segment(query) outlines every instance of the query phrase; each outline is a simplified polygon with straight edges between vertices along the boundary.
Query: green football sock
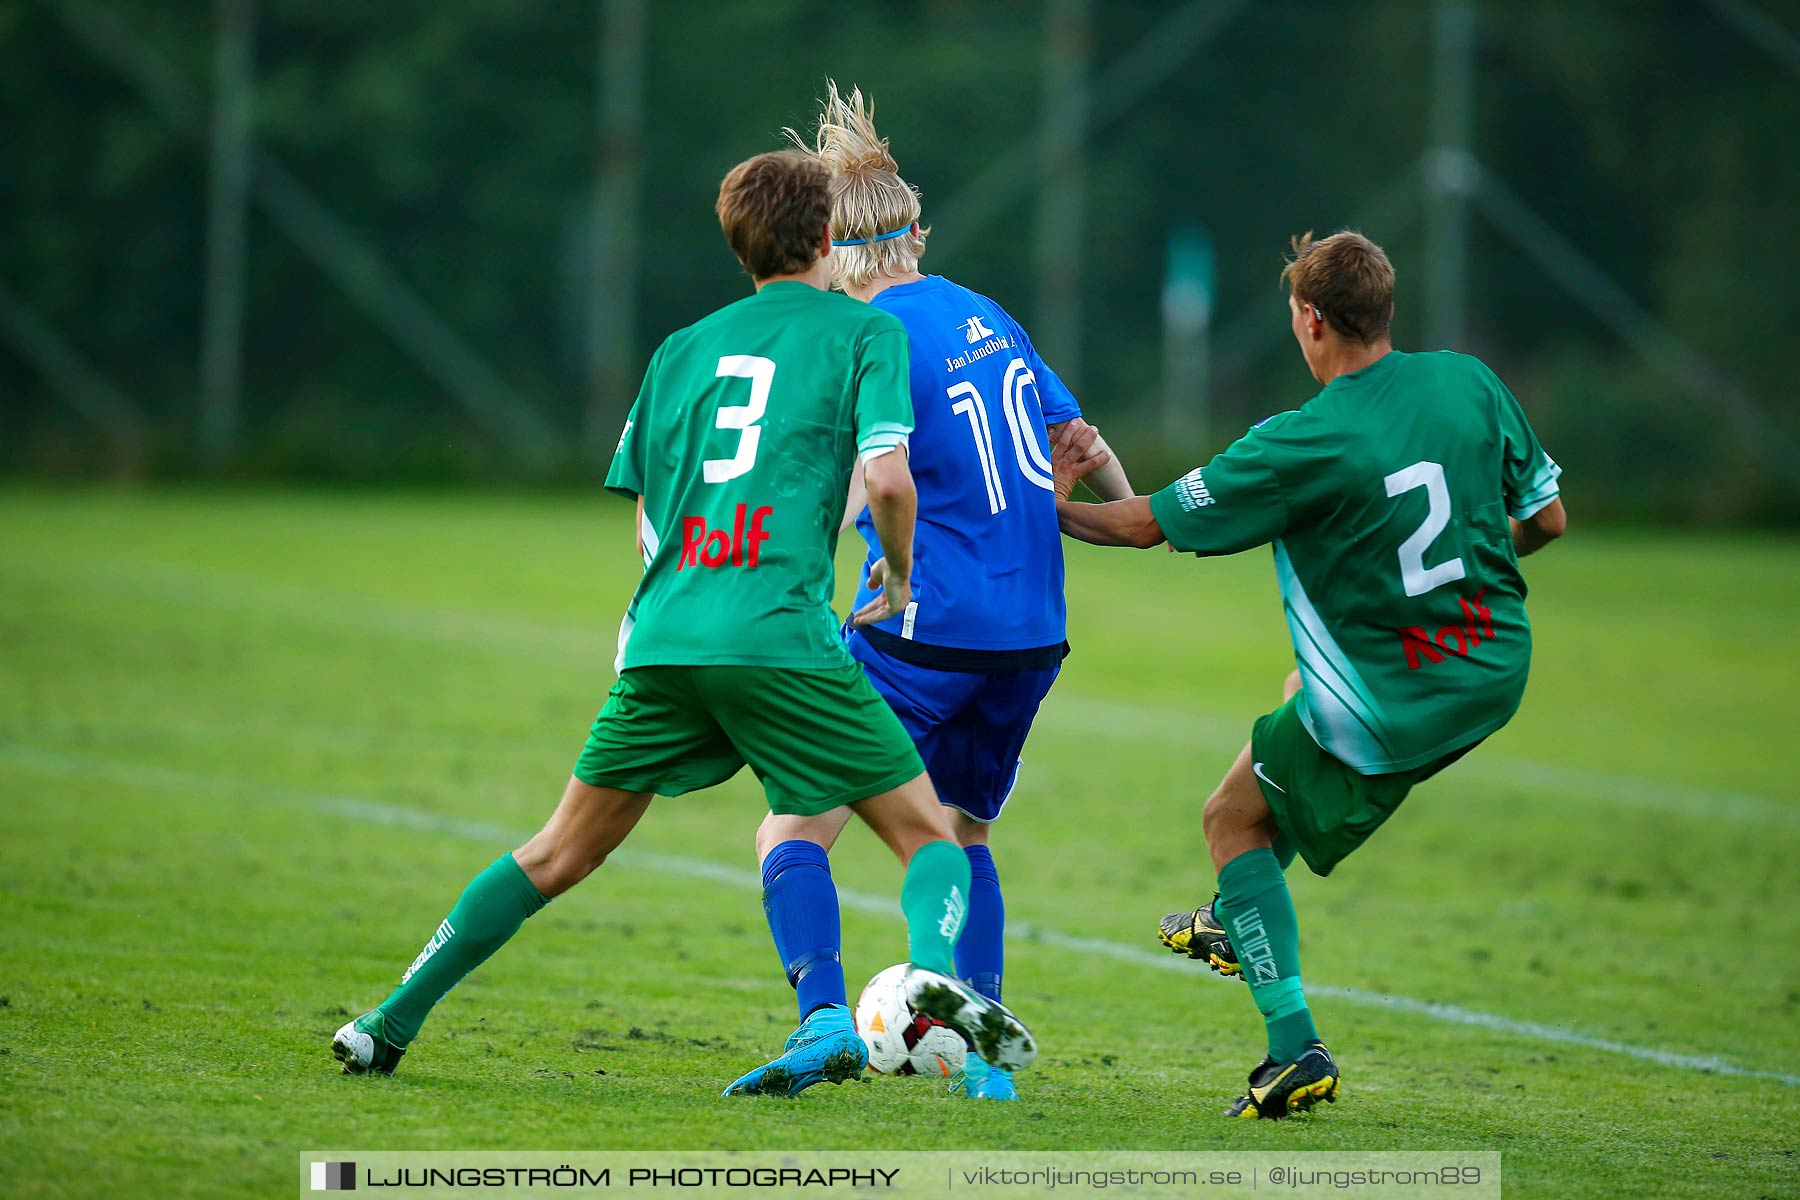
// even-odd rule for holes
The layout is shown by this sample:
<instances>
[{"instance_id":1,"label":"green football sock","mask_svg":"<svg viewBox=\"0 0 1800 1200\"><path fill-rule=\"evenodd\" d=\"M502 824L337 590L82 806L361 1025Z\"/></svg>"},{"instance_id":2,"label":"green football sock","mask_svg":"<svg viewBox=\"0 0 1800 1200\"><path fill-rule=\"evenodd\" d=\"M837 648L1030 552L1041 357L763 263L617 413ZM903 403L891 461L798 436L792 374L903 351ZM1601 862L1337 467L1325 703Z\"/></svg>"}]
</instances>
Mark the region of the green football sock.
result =
<instances>
[{"instance_id":1,"label":"green football sock","mask_svg":"<svg viewBox=\"0 0 1800 1200\"><path fill-rule=\"evenodd\" d=\"M913 964L955 978L954 949L966 919L971 871L965 851L954 842L942 840L925 844L912 857L902 886L901 905L908 927L909 959Z\"/></svg>"},{"instance_id":2,"label":"green football sock","mask_svg":"<svg viewBox=\"0 0 1800 1200\"><path fill-rule=\"evenodd\" d=\"M384 1034L398 1046L404 1047L415 1037L429 1012L453 987L503 945L531 915L548 903L509 851L474 878L403 977L401 983L379 1007L385 1018Z\"/></svg>"},{"instance_id":3,"label":"green football sock","mask_svg":"<svg viewBox=\"0 0 1800 1200\"><path fill-rule=\"evenodd\" d=\"M1282 1064L1293 1060L1318 1036L1307 1006L1300 974L1297 918L1279 859L1273 850L1261 849L1243 853L1226 864L1219 874L1220 899L1214 910L1221 915L1255 1001L1267 1025L1270 1057Z\"/></svg>"}]
</instances>

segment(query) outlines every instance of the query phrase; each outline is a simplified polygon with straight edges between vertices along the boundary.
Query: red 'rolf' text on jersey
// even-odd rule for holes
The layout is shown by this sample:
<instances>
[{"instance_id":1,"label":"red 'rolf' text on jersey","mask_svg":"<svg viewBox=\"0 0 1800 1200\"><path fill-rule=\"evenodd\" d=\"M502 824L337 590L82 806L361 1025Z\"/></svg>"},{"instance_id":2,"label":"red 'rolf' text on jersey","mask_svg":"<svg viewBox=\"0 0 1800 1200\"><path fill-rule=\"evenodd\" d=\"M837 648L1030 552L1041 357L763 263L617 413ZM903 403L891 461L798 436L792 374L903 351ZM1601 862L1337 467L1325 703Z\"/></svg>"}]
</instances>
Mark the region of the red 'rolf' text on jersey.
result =
<instances>
[{"instance_id":1,"label":"red 'rolf' text on jersey","mask_svg":"<svg viewBox=\"0 0 1800 1200\"><path fill-rule=\"evenodd\" d=\"M1410 670L1417 670L1426 663L1444 663L1446 654L1465 657L1480 645L1484 639L1490 640L1496 637L1490 609L1481 600L1487 589L1483 588L1472 598L1459 598L1463 616L1463 623L1444 626L1433 635L1421 626L1397 628Z\"/></svg>"},{"instance_id":2,"label":"red 'rolf' text on jersey","mask_svg":"<svg viewBox=\"0 0 1800 1200\"><path fill-rule=\"evenodd\" d=\"M733 528L728 532L722 528L709 528L704 517L695 516L682 518L682 546L677 571L687 567L718 568L726 566L757 568L761 546L769 537L762 524L774 512L771 506L760 506L751 514L746 504L738 503L735 510Z\"/></svg>"}]
</instances>

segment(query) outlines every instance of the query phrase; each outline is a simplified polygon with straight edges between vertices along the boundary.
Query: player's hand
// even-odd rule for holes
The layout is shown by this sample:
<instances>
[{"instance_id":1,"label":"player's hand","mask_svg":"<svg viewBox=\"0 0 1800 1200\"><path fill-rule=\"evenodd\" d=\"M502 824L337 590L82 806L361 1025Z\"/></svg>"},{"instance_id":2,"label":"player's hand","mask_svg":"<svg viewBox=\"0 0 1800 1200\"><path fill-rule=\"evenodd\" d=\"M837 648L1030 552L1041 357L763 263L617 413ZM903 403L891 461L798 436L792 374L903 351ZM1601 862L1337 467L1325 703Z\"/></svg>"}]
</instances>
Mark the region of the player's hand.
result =
<instances>
[{"instance_id":1,"label":"player's hand","mask_svg":"<svg viewBox=\"0 0 1800 1200\"><path fill-rule=\"evenodd\" d=\"M1099 430L1079 417L1064 423L1058 433L1052 448L1053 485L1056 496L1063 500L1069 499L1076 482L1111 461L1112 455L1099 442Z\"/></svg>"},{"instance_id":2,"label":"player's hand","mask_svg":"<svg viewBox=\"0 0 1800 1200\"><path fill-rule=\"evenodd\" d=\"M889 569L886 557L877 559L870 569L867 585L876 592L870 601L852 615L851 622L856 626L879 623L903 612L910 602L911 591L910 578L896 576Z\"/></svg>"}]
</instances>

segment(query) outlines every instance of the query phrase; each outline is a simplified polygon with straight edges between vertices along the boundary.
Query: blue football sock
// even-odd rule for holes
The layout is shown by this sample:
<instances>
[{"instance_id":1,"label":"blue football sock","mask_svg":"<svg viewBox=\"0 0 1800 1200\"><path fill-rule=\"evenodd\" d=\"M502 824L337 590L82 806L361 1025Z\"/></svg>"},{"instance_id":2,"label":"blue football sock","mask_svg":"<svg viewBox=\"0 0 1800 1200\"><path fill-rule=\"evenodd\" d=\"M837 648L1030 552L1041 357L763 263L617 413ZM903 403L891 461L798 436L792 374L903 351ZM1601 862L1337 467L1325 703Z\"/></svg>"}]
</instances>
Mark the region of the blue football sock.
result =
<instances>
[{"instance_id":1,"label":"blue football sock","mask_svg":"<svg viewBox=\"0 0 1800 1200\"><path fill-rule=\"evenodd\" d=\"M965 925L955 953L957 973L979 993L996 1001L1000 1001L1004 958L1003 941L1005 906L993 857L987 845L974 845L965 848L971 874L969 906Z\"/></svg>"},{"instance_id":2,"label":"blue football sock","mask_svg":"<svg viewBox=\"0 0 1800 1200\"><path fill-rule=\"evenodd\" d=\"M838 898L825 849L807 840L789 840L775 847L763 862L763 903L773 938L790 984L795 988L801 1020L824 1005L847 1005L847 997L840 950L841 937Z\"/></svg>"}]
</instances>

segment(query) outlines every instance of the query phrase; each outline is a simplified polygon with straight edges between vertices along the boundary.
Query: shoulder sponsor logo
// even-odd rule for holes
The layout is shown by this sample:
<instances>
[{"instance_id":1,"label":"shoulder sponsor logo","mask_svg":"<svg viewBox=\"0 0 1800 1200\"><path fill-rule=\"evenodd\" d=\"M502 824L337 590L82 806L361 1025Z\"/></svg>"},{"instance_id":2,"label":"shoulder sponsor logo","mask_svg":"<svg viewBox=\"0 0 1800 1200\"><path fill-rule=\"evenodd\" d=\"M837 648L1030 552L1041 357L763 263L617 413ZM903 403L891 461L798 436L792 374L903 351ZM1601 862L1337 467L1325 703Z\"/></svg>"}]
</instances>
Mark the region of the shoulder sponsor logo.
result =
<instances>
[{"instance_id":1,"label":"shoulder sponsor logo","mask_svg":"<svg viewBox=\"0 0 1800 1200\"><path fill-rule=\"evenodd\" d=\"M1257 761L1253 763L1253 773L1264 783L1285 795L1286 790L1270 778L1265 772L1263 762Z\"/></svg>"},{"instance_id":2,"label":"shoulder sponsor logo","mask_svg":"<svg viewBox=\"0 0 1800 1200\"><path fill-rule=\"evenodd\" d=\"M989 337L995 336L993 332L983 321L979 314L970 318L959 327L964 333L967 344L973 345Z\"/></svg>"},{"instance_id":3,"label":"shoulder sponsor logo","mask_svg":"<svg viewBox=\"0 0 1800 1200\"><path fill-rule=\"evenodd\" d=\"M961 353L943 358L946 373L952 373L1000 351L1013 348L1009 336L995 334L982 323L979 317L974 317L960 327L968 337L971 348Z\"/></svg>"},{"instance_id":4,"label":"shoulder sponsor logo","mask_svg":"<svg viewBox=\"0 0 1800 1200\"><path fill-rule=\"evenodd\" d=\"M1216 504L1216 499L1211 496L1203 477L1203 468L1196 468L1180 479L1176 484L1178 498L1183 510L1191 512L1200 507Z\"/></svg>"}]
</instances>

